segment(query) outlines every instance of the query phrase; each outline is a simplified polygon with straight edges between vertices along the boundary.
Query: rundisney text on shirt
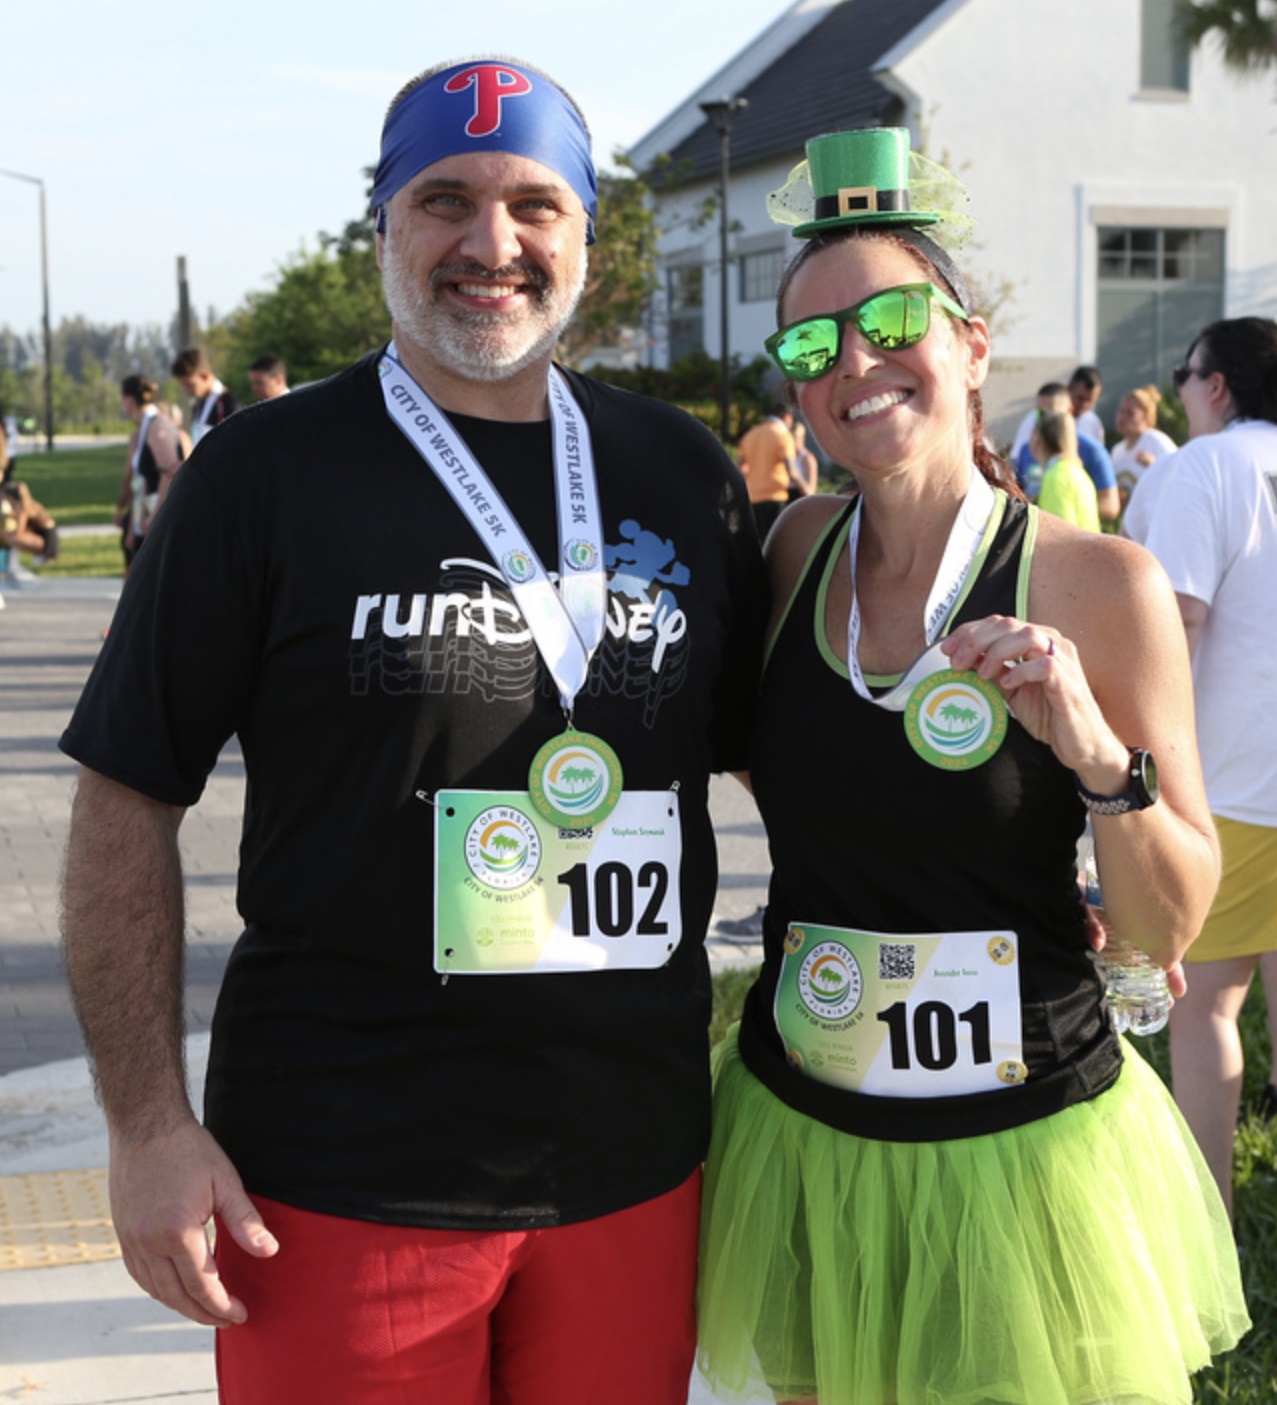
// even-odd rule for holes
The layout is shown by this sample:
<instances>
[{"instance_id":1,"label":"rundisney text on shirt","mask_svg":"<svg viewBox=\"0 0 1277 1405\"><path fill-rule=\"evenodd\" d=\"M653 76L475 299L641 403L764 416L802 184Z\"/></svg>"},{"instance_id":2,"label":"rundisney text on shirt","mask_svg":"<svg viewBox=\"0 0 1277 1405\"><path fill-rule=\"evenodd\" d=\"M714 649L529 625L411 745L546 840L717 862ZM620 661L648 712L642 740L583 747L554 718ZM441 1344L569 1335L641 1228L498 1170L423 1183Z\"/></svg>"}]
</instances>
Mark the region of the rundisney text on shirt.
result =
<instances>
[{"instance_id":1,"label":"rundisney text on shirt","mask_svg":"<svg viewBox=\"0 0 1277 1405\"><path fill-rule=\"evenodd\" d=\"M395 695L444 692L481 695L486 701L530 696L539 684L538 658L532 635L499 570L489 561L459 556L442 560L436 590L408 593L396 589L357 595L350 616L350 685L353 696L377 692ZM675 592L690 583L690 572L678 559L672 542L628 520L620 524L616 542L604 547L609 579L604 641L586 690L645 697L649 725L660 702L680 689L690 652L689 621Z\"/></svg>"}]
</instances>

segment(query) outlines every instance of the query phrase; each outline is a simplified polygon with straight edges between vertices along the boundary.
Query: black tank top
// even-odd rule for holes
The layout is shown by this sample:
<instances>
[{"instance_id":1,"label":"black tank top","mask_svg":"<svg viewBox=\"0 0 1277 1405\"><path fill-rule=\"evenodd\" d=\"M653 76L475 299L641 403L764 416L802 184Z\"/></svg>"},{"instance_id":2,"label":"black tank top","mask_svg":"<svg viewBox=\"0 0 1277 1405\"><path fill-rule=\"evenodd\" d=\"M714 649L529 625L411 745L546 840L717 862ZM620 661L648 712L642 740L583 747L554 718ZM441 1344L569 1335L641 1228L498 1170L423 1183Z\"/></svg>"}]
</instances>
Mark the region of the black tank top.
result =
<instances>
[{"instance_id":1,"label":"black tank top","mask_svg":"<svg viewBox=\"0 0 1277 1405\"><path fill-rule=\"evenodd\" d=\"M1076 844L1086 817L1070 771L1011 717L1001 749L975 769L948 772L923 761L907 740L902 716L859 697L825 641L824 596L855 507L836 517L813 551L767 662L751 757L754 791L767 828L773 868L765 926L765 963L742 1016L740 1050L749 1069L787 1104L840 1130L884 1140L931 1141L987 1133L1031 1121L1098 1094L1116 1080L1122 1056L1104 1005L1102 978L1087 939L1076 879ZM1015 1087L950 1097L881 1097L835 1088L790 1067L772 1014L784 935L790 920L882 933L1013 930L1019 936L1024 1081ZM995 613L1024 616L1035 511L998 493L1000 523L948 628Z\"/></svg>"}]
</instances>

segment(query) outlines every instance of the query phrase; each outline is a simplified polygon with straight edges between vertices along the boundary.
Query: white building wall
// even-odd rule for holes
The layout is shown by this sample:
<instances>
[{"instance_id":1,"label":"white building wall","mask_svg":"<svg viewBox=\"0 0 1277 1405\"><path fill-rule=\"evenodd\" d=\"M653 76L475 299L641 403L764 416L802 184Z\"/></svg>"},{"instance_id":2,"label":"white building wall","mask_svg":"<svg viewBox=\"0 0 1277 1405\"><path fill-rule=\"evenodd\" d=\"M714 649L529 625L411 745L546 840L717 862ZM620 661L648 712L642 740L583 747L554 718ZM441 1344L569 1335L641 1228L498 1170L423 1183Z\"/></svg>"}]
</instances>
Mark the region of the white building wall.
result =
<instances>
[{"instance_id":1,"label":"white building wall","mask_svg":"<svg viewBox=\"0 0 1277 1405\"><path fill-rule=\"evenodd\" d=\"M1015 296L996 322L995 373L985 395L989 423L997 437L1008 438L1038 383L1095 358L1097 289L1095 211L1127 208L1202 213L1206 225L1227 219L1225 315L1277 315L1277 89L1272 72L1248 78L1227 71L1210 43L1193 55L1189 95L1140 94L1140 0L959 0L939 10L916 47L890 56L881 80L909 103L911 125L925 129L928 154L948 161L970 189L978 233L960 262L990 282L1011 281ZM734 173L730 214L743 242L770 229L763 202L803 153L790 159ZM702 246L706 260L705 347L715 357L719 349L718 227L716 220L692 234L680 230L665 236L664 253ZM748 360L774 326L770 304L739 304L732 274L731 349ZM664 228L718 186L714 180L661 205Z\"/></svg>"},{"instance_id":2,"label":"white building wall","mask_svg":"<svg viewBox=\"0 0 1277 1405\"><path fill-rule=\"evenodd\" d=\"M718 180L697 185L660 201L661 257L680 262L698 254L705 266L704 307L704 347L712 357L720 354L720 229L717 211L707 224L691 228L708 193L717 195ZM783 182L794 162L773 166L758 166L742 171L733 169L729 202L729 257L735 259L742 245L753 250L760 238L774 241L797 253L797 240L766 217L765 196ZM739 301L739 272L735 263L729 269L729 335L731 352L746 362L762 353L762 342L775 328L773 303ZM652 350L655 364L665 365L665 351L662 318L658 317Z\"/></svg>"},{"instance_id":3,"label":"white building wall","mask_svg":"<svg viewBox=\"0 0 1277 1405\"><path fill-rule=\"evenodd\" d=\"M997 349L1002 357L1089 361L1095 356L1096 240L1093 213L1098 205L1228 212L1226 315L1277 313L1277 234L1277 114L1273 76L1240 77L1227 71L1209 45L1194 54L1188 96L1140 94L1140 0L1071 0L1067 7L1029 0L966 0L911 54L894 66L893 75L919 99L933 153L948 151L970 188L980 247L969 261L1015 283L1016 302ZM1000 55L1020 55L1019 62L998 61Z\"/></svg>"}]
</instances>

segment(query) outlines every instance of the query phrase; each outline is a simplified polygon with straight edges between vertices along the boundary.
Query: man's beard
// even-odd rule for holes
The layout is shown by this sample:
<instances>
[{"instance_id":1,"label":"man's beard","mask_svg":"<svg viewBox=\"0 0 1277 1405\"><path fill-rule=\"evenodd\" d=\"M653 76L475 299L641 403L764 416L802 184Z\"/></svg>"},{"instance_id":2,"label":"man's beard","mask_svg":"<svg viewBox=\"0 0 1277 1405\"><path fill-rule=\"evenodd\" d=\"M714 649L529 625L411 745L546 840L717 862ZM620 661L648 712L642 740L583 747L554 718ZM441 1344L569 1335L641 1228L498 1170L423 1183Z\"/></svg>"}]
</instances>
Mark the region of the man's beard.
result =
<instances>
[{"instance_id":1,"label":"man's beard","mask_svg":"<svg viewBox=\"0 0 1277 1405\"><path fill-rule=\"evenodd\" d=\"M533 263L514 262L493 270L466 259L435 267L425 288L415 281L405 262L396 256L389 230L384 245L382 274L385 299L397 331L407 336L443 368L469 380L493 382L510 378L551 351L574 312L584 286L587 262L582 256L576 286L554 289L544 271ZM440 293L445 284L468 278L489 283L514 282L524 288L525 307L511 312L495 312L446 305Z\"/></svg>"}]
</instances>

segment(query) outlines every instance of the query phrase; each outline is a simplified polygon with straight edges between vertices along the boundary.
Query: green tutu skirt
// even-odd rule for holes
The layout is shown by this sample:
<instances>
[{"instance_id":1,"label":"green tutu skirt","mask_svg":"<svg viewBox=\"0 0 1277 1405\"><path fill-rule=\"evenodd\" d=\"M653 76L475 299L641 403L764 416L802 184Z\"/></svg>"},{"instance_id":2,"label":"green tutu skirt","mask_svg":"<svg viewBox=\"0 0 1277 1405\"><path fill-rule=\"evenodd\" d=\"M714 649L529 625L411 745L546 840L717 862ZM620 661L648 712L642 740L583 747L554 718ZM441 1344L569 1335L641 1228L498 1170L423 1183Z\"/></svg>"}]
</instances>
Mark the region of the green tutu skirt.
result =
<instances>
[{"instance_id":1,"label":"green tutu skirt","mask_svg":"<svg viewBox=\"0 0 1277 1405\"><path fill-rule=\"evenodd\" d=\"M796 1400L815 1396L821 1405L1175 1405L1190 1401L1189 1375L1234 1345L1249 1327L1231 1230L1218 1193L1186 1126L1156 1073L1129 1047L1119 1082L1093 1100L1018 1128L968 1139L909 1144L863 1139L842 1133L787 1107L752 1075L739 1058L734 1028L716 1056L715 1126L706 1169L700 1286L700 1366L722 1398Z\"/></svg>"}]
</instances>

